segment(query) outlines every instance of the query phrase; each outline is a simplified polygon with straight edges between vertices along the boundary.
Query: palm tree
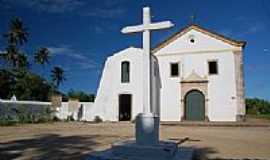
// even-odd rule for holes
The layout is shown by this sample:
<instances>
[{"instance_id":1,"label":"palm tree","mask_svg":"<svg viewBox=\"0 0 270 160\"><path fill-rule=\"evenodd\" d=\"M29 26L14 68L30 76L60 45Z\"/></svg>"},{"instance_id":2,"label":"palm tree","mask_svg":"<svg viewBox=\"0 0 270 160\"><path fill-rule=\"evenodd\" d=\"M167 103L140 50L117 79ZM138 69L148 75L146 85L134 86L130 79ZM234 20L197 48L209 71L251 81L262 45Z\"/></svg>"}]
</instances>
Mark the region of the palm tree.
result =
<instances>
[{"instance_id":1,"label":"palm tree","mask_svg":"<svg viewBox=\"0 0 270 160\"><path fill-rule=\"evenodd\" d=\"M23 45L26 41L27 43L28 33L26 29L23 25L22 21L18 18L13 18L15 19L11 20L9 27L9 31L3 36L7 39L8 45L8 46L5 53L0 56L5 59L9 64L11 64L13 68L17 68L23 63L24 63L25 67L28 64L27 59L27 57L23 54L19 53L18 44ZM24 62L22 62L23 60Z\"/></svg>"},{"instance_id":2,"label":"palm tree","mask_svg":"<svg viewBox=\"0 0 270 160\"><path fill-rule=\"evenodd\" d=\"M20 69L24 69L28 68L29 64L27 57L25 54L18 54L17 63L16 67Z\"/></svg>"},{"instance_id":3,"label":"palm tree","mask_svg":"<svg viewBox=\"0 0 270 160\"><path fill-rule=\"evenodd\" d=\"M6 60L6 52L4 51L2 52L0 52L0 60L3 59L1 60ZM3 66L5 65L3 64L2 64Z\"/></svg>"},{"instance_id":4,"label":"palm tree","mask_svg":"<svg viewBox=\"0 0 270 160\"><path fill-rule=\"evenodd\" d=\"M35 62L38 64L42 65L44 71L44 69L45 64L47 64L49 63L50 56L50 53L48 49L43 47L39 49L36 53L34 57Z\"/></svg>"},{"instance_id":5,"label":"palm tree","mask_svg":"<svg viewBox=\"0 0 270 160\"><path fill-rule=\"evenodd\" d=\"M28 59L26 55L22 53L19 52L16 47L10 45L6 50L6 54L5 52L1 57L6 60L9 64L11 64L14 69L24 69L28 67L29 65Z\"/></svg>"},{"instance_id":6,"label":"palm tree","mask_svg":"<svg viewBox=\"0 0 270 160\"><path fill-rule=\"evenodd\" d=\"M10 29L7 34L4 34L4 37L6 37L9 44L9 45L16 46L18 44L22 45L23 44L28 41L28 35L29 35L26 28L23 25L22 21L18 18L13 18L15 19L11 20L10 27Z\"/></svg>"},{"instance_id":7,"label":"palm tree","mask_svg":"<svg viewBox=\"0 0 270 160\"><path fill-rule=\"evenodd\" d=\"M64 70L61 68L57 66L56 66L52 69L51 73L52 73L51 75L52 81L57 88L60 84L61 83L65 80L64 74Z\"/></svg>"},{"instance_id":8,"label":"palm tree","mask_svg":"<svg viewBox=\"0 0 270 160\"><path fill-rule=\"evenodd\" d=\"M50 57L50 53L48 49L43 47L39 49L36 53L34 57L36 63L44 66L47 62L48 65Z\"/></svg>"},{"instance_id":9,"label":"palm tree","mask_svg":"<svg viewBox=\"0 0 270 160\"><path fill-rule=\"evenodd\" d=\"M3 54L4 59L9 63L11 64L14 69L17 65L18 59L19 54L17 48L14 46L10 45L6 48L6 52L4 56Z\"/></svg>"}]
</instances>

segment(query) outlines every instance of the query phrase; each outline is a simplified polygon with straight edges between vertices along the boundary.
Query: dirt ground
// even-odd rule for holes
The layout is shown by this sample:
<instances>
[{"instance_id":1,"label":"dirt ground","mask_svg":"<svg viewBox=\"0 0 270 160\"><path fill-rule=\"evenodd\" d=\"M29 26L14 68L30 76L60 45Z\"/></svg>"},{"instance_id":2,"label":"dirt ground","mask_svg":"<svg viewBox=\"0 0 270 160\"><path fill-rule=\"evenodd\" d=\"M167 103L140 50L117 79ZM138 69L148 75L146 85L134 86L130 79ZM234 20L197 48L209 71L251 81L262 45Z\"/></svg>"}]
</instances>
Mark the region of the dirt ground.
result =
<instances>
[{"instance_id":1,"label":"dirt ground","mask_svg":"<svg viewBox=\"0 0 270 160\"><path fill-rule=\"evenodd\" d=\"M134 125L130 123L101 123L97 124L73 122L71 123L63 123L40 124L24 125L9 127L0 127L0 160L13 159L18 159L22 160L31 159L51 159L83 159L90 153L96 153L110 148L110 144L116 141L133 138L134 133ZM171 138L182 139L188 137L189 139L181 145L184 147L191 147L196 149L197 153L197 159L254 159L270 159L270 127L207 127L172 125L162 125L160 130L161 132L161 139L167 139Z\"/></svg>"}]
</instances>

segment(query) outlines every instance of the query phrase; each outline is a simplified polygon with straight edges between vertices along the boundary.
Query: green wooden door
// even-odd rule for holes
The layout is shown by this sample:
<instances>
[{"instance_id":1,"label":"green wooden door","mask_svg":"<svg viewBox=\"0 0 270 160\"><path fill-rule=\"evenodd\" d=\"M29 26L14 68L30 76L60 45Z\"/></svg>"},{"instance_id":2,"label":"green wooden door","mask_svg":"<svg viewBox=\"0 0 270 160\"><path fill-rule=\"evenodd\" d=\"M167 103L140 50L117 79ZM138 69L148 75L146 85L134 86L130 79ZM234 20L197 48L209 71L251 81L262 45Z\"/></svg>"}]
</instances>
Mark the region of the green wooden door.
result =
<instances>
[{"instance_id":1,"label":"green wooden door","mask_svg":"<svg viewBox=\"0 0 270 160\"><path fill-rule=\"evenodd\" d=\"M205 100L204 95L200 92L195 90L188 92L185 98L185 116L186 120L190 120L199 121L204 120L205 116Z\"/></svg>"}]
</instances>

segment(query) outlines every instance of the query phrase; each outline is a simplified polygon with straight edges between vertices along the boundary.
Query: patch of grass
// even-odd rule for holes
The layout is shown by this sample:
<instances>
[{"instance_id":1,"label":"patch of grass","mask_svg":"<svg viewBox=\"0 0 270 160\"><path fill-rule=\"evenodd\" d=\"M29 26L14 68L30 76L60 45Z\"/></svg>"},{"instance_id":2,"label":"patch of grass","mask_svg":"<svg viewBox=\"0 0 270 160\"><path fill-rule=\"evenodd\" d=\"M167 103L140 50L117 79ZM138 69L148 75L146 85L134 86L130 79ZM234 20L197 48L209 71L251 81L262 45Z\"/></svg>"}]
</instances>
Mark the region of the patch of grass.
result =
<instances>
[{"instance_id":1,"label":"patch of grass","mask_svg":"<svg viewBox=\"0 0 270 160\"><path fill-rule=\"evenodd\" d=\"M270 114L257 114L259 115L251 114L246 115L251 118L261 119L265 119L270 120Z\"/></svg>"}]
</instances>

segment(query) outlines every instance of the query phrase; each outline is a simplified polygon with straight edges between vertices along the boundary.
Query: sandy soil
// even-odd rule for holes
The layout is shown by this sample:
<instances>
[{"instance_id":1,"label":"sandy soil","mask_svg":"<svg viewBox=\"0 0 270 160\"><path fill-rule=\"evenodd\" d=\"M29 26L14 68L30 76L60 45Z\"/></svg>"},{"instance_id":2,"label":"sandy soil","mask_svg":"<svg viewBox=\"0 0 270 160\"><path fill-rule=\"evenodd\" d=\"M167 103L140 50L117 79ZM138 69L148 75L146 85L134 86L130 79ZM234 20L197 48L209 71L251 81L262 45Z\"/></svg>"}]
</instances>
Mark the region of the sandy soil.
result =
<instances>
[{"instance_id":1,"label":"sandy soil","mask_svg":"<svg viewBox=\"0 0 270 160\"><path fill-rule=\"evenodd\" d=\"M94 124L73 122L75 123L59 123L43 124L23 125L11 127L0 127L0 160L13 159L18 159L22 160L27 159L82 159L90 153L94 153L100 151L110 148L110 144L118 140L121 140L133 138L134 125L130 123L106 123ZM270 159L270 127L202 127L174 125L161 125L161 139L170 139L168 138L182 139L188 137L189 139L181 145L184 147L192 147L196 149L197 153L197 159L203 159L207 158L212 159Z\"/></svg>"}]
</instances>

